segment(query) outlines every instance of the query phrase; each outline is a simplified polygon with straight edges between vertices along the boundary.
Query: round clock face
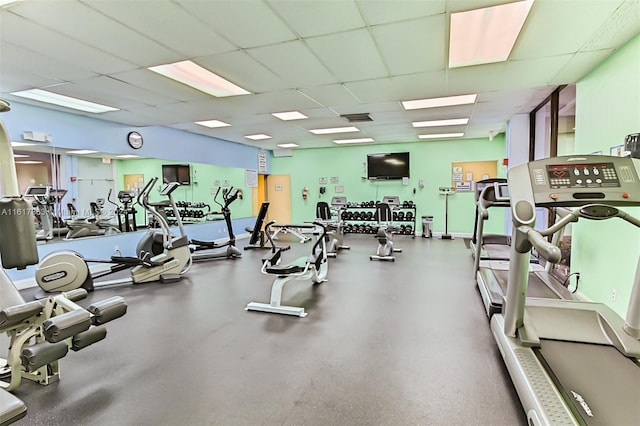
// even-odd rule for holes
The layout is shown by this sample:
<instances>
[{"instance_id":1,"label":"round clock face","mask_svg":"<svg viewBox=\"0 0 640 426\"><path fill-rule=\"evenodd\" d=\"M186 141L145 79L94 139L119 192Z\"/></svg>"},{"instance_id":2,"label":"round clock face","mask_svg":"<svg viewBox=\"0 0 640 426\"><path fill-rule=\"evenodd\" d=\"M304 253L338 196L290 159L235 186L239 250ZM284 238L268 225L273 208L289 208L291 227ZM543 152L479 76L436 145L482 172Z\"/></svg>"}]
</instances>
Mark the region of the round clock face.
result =
<instances>
[{"instance_id":1,"label":"round clock face","mask_svg":"<svg viewBox=\"0 0 640 426\"><path fill-rule=\"evenodd\" d=\"M132 148L137 149L141 148L143 145L143 139L140 133L133 131L135 132L130 132L127 137L128 143Z\"/></svg>"}]
</instances>

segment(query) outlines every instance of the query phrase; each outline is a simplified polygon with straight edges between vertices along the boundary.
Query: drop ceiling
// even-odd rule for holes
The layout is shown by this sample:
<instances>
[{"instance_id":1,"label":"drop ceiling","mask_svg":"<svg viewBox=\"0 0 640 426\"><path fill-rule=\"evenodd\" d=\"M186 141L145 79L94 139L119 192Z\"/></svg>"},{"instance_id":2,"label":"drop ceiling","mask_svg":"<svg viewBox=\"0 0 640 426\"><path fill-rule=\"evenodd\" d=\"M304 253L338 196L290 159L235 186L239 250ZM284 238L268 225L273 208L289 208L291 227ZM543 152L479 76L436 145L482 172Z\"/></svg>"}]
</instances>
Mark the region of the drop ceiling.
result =
<instances>
[{"instance_id":1,"label":"drop ceiling","mask_svg":"<svg viewBox=\"0 0 640 426\"><path fill-rule=\"evenodd\" d=\"M281 143L297 143L302 149L333 146L334 135L313 135L308 129L352 125L340 115L368 113L373 121L354 123L361 131L349 134L349 138L372 137L378 143L417 142L420 133L464 132L464 138L481 138L504 131L506 122L515 114L529 112L560 85L576 82L640 31L640 0L536 1L507 62L448 69L449 22L451 13L504 3L492 0L378 0L234 1L168 0L114 1L92 0L25 0L0 10L0 96L14 102L26 103L125 124L132 127L165 126L271 150ZM253 93L242 96L215 98L149 71L147 67L190 59ZM17 98L9 93L34 87L119 108L115 111L96 115ZM475 105L405 111L399 101L458 95L479 93ZM470 117L468 125L423 129L413 128L410 122ZM310 118L286 122L273 117L271 113L297 110ZM193 122L216 119L232 125L211 130ZM251 141L244 136L260 132L273 137L265 141Z\"/></svg>"}]
</instances>

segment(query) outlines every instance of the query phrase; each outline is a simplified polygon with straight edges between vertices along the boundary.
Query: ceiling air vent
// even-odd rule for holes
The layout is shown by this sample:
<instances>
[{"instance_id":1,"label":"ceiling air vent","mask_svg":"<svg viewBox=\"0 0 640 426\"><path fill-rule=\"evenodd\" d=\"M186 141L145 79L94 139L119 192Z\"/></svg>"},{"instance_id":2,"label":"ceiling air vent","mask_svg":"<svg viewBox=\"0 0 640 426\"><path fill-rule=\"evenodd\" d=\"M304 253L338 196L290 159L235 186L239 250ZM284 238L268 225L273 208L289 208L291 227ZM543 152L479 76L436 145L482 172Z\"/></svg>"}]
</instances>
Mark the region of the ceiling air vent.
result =
<instances>
[{"instance_id":1,"label":"ceiling air vent","mask_svg":"<svg viewBox=\"0 0 640 426\"><path fill-rule=\"evenodd\" d=\"M373 121L373 120L369 114L370 113L358 113L354 114L346 114L339 116L345 119L349 122L351 123L358 122L366 122Z\"/></svg>"}]
</instances>

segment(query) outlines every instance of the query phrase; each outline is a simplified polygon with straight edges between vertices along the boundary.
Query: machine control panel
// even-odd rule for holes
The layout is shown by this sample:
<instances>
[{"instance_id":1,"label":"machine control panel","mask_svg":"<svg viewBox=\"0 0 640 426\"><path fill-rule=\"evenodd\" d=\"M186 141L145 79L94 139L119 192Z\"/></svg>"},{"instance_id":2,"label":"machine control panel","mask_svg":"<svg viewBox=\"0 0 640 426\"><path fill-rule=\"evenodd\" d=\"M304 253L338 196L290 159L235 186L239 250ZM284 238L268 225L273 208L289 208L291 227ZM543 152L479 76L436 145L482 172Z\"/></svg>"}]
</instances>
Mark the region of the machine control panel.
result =
<instances>
[{"instance_id":1,"label":"machine control panel","mask_svg":"<svg viewBox=\"0 0 640 426\"><path fill-rule=\"evenodd\" d=\"M520 200L527 200L539 207L575 207L593 203L600 203L621 206L640 205L640 160L627 157L619 157L599 155L578 155L542 159L530 162L524 167L516 166L509 171L509 189L512 197L511 204Z\"/></svg>"},{"instance_id":2,"label":"machine control panel","mask_svg":"<svg viewBox=\"0 0 640 426\"><path fill-rule=\"evenodd\" d=\"M620 183L613 163L609 162L605 163L560 164L553 164L547 165L545 171L548 178L549 185L551 189L564 188L585 188L589 187L593 188L604 187L619 187ZM537 169L534 173L536 184L544 184L544 180L540 175L543 170Z\"/></svg>"}]
</instances>

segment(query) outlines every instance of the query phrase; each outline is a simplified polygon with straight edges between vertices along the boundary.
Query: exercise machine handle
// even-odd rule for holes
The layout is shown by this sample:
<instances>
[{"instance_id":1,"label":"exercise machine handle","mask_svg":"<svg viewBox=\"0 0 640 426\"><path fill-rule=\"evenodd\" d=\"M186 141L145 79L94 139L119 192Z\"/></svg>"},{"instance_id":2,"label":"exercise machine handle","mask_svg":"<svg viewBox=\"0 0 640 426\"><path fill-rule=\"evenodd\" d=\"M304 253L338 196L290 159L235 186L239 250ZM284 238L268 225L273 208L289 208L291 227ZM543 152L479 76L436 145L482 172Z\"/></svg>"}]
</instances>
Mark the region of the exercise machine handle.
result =
<instances>
[{"instance_id":1,"label":"exercise machine handle","mask_svg":"<svg viewBox=\"0 0 640 426\"><path fill-rule=\"evenodd\" d=\"M548 241L546 239L541 233L534 229L527 226L522 226L518 229L526 235L528 240L543 258L552 263L558 263L561 259L562 254L560 248Z\"/></svg>"}]
</instances>

